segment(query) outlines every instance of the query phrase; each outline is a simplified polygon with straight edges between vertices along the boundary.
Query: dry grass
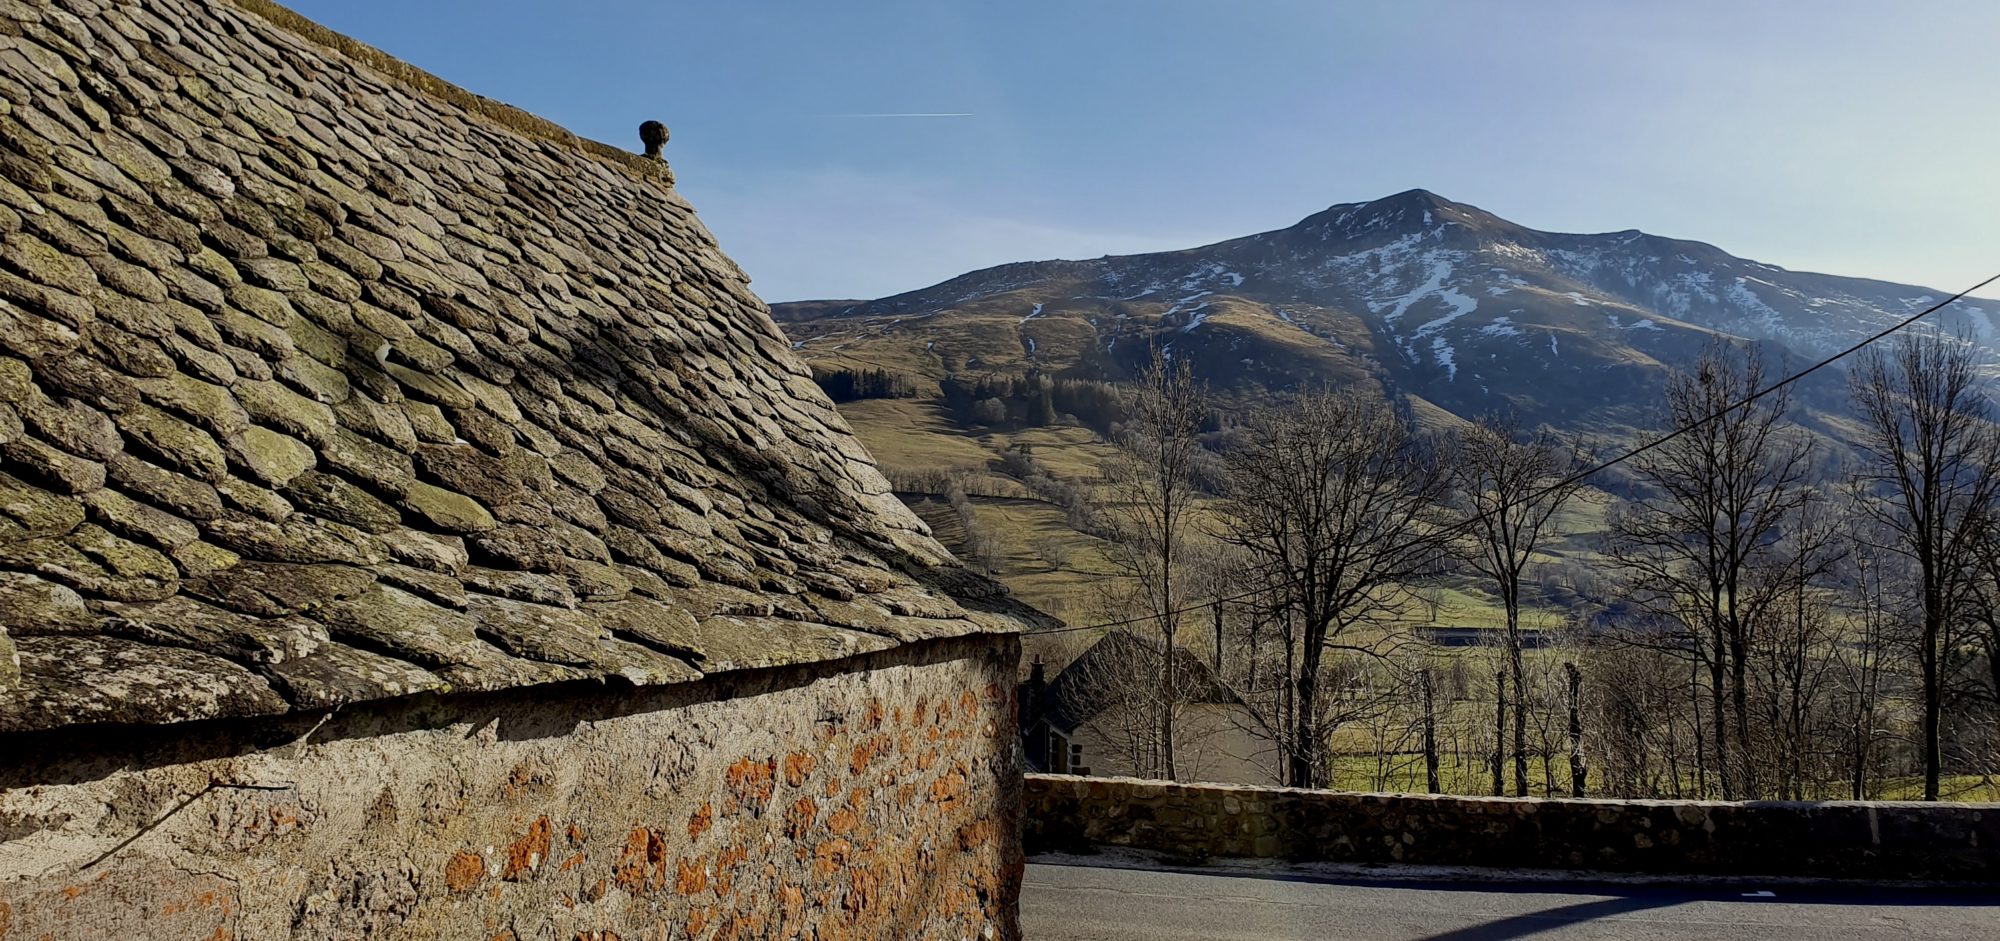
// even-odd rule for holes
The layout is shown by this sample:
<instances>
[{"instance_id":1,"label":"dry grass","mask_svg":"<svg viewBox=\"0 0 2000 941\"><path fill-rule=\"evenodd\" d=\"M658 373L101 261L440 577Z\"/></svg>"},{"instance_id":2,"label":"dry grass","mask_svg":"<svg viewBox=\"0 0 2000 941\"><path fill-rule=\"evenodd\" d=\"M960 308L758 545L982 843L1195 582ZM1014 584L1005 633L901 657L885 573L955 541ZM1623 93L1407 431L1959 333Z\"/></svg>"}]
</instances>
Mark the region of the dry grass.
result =
<instances>
[{"instance_id":1,"label":"dry grass","mask_svg":"<svg viewBox=\"0 0 2000 941\"><path fill-rule=\"evenodd\" d=\"M1034 499L1023 484L997 470L1009 448L1028 447L1036 463L1055 477L1087 484L1100 481L1117 448L1086 427L1058 426L1002 431L959 427L935 398L862 400L841 405L839 409L881 466L890 472L953 468L965 472L967 491L975 495L977 525L998 543L1000 555L994 575L1024 600L1074 623L1089 621L1102 603L1102 581L1112 574L1101 541L1068 527L1062 508ZM1439 603L1434 621L1428 608L1416 605L1408 616L1408 624L1488 626L1505 622L1500 606L1476 573L1461 565L1427 591ZM1599 560L1586 535L1602 528L1608 499L1592 492L1591 499L1577 500L1561 514L1560 527L1572 535L1551 541L1545 559L1590 565ZM922 513L948 547L962 549L964 534L939 500L936 507ZM1034 546L1045 539L1059 542L1068 552L1063 571L1051 571ZM1525 614L1530 623L1554 624L1563 612L1533 609Z\"/></svg>"}]
</instances>

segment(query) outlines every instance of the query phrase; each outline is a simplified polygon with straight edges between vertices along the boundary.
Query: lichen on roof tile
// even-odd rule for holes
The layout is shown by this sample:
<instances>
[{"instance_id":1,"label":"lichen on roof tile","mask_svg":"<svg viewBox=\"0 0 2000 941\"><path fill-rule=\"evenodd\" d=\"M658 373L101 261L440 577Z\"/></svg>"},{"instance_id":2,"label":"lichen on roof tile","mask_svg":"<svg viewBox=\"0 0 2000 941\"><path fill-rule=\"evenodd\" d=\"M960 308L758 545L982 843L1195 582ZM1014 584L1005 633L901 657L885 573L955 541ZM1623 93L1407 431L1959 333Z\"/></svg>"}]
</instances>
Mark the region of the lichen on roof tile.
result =
<instances>
[{"instance_id":1,"label":"lichen on roof tile","mask_svg":"<svg viewBox=\"0 0 2000 941\"><path fill-rule=\"evenodd\" d=\"M55 0L0 4L0 732L92 723L163 723L321 708L384 697L590 679L670 684L721 671L836 658L922 639L1011 629L1032 616L952 560L888 486L658 162L576 137L550 123L459 89L262 0Z\"/></svg>"}]
</instances>

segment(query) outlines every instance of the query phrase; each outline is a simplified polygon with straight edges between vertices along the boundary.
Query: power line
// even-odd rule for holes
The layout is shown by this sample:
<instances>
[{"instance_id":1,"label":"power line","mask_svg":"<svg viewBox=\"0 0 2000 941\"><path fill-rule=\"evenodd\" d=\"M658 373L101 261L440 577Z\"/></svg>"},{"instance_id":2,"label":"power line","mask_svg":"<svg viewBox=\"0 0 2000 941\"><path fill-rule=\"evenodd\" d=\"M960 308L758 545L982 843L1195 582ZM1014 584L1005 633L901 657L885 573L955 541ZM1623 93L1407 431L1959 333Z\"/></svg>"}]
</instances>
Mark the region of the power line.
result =
<instances>
[{"instance_id":1,"label":"power line","mask_svg":"<svg viewBox=\"0 0 2000 941\"><path fill-rule=\"evenodd\" d=\"M1908 327L1986 286L2000 280L2000 272L1989 277L1838 352L1716 411L1694 423L1683 426L1611 458L1572 474L1519 500L1476 514L1417 540L1371 554L1365 561L1415 546L1419 543L1440 539L1506 510L1535 501L1545 495L1572 485L1648 452L1757 401ZM1265 589L1260 588L1221 598L1210 599L1161 614L1151 614L1091 624L1025 631L1023 635L1046 635L1112 628L1195 612L1215 604L1237 602L1261 593Z\"/></svg>"}]
</instances>

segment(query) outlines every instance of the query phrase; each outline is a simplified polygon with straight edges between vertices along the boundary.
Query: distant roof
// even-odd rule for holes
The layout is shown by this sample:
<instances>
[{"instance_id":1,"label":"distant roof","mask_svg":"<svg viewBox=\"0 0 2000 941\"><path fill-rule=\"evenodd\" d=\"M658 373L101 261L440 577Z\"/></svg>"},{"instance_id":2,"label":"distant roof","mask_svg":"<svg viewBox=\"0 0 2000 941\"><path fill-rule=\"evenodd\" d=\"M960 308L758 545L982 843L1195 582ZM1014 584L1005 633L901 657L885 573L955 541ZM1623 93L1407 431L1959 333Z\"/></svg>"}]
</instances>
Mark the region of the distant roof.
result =
<instances>
[{"instance_id":1,"label":"distant roof","mask_svg":"<svg viewBox=\"0 0 2000 941\"><path fill-rule=\"evenodd\" d=\"M959 567L902 504L658 163L575 137L549 123L463 91L260 0L56 1L0 8L7 45L0 49L0 731L267 714L429 691L480 690L613 677L640 684L680 682L718 671L837 658L925 638L1011 630L1033 614Z\"/></svg>"},{"instance_id":2,"label":"distant roof","mask_svg":"<svg viewBox=\"0 0 2000 941\"><path fill-rule=\"evenodd\" d=\"M1106 634L1055 676L1042 693L1033 716L1049 721L1052 727L1068 734L1123 701L1116 690L1108 687L1124 683L1157 684L1153 677L1160 668L1160 643L1122 629ZM1179 646L1174 647L1176 683L1185 702L1197 704L1234 704L1242 701L1197 654Z\"/></svg>"}]
</instances>

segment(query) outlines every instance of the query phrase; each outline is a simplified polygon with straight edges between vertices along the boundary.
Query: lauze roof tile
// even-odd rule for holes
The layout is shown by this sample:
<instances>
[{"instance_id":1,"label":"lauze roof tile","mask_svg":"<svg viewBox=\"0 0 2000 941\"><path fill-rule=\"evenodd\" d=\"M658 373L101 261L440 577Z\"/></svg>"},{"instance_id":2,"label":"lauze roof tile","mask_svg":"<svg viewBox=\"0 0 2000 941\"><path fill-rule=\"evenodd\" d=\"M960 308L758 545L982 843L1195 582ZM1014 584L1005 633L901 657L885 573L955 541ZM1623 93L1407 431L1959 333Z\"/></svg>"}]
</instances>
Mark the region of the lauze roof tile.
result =
<instances>
[{"instance_id":1,"label":"lauze roof tile","mask_svg":"<svg viewBox=\"0 0 2000 941\"><path fill-rule=\"evenodd\" d=\"M0 732L89 723L163 723L309 709L406 694L595 679L672 684L714 672L841 657L931 637L1011 629L1032 615L957 565L901 504L658 162L617 151L454 87L261 1L0 0Z\"/></svg>"}]
</instances>

